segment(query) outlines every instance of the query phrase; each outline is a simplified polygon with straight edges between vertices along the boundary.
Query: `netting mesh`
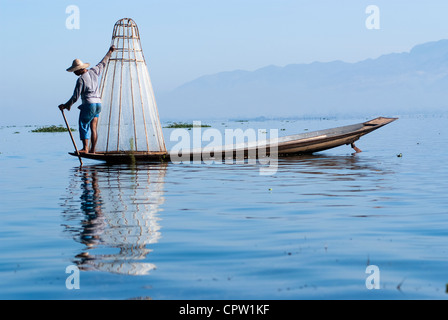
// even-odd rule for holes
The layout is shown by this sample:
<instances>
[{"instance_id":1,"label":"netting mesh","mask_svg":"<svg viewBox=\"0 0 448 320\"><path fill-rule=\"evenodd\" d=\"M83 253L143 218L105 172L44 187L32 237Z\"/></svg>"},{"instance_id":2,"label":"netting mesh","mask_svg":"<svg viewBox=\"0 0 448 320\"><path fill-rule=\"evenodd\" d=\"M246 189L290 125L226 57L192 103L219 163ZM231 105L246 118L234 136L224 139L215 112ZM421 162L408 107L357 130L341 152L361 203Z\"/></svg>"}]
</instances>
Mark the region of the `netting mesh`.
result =
<instances>
[{"instance_id":1,"label":"netting mesh","mask_svg":"<svg viewBox=\"0 0 448 320\"><path fill-rule=\"evenodd\" d=\"M98 124L98 134L97 151L102 152L131 151L162 152L166 150L153 89L141 46L139 32L136 24L132 19L126 18L118 21L114 26L112 42L116 49L113 53L104 71L100 86L102 101L102 110Z\"/></svg>"}]
</instances>

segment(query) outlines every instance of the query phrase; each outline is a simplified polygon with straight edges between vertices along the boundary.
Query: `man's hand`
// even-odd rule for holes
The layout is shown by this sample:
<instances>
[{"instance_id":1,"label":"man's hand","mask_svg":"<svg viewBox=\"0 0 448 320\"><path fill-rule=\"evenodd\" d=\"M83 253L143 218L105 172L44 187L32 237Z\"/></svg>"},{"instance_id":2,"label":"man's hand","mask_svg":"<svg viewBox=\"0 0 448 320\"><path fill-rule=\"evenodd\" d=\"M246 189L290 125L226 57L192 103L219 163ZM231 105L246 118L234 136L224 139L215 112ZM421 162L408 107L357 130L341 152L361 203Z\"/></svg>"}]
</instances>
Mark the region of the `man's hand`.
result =
<instances>
[{"instance_id":1,"label":"man's hand","mask_svg":"<svg viewBox=\"0 0 448 320\"><path fill-rule=\"evenodd\" d=\"M111 52L111 53L115 51L115 46L113 45L109 48L109 52Z\"/></svg>"},{"instance_id":2,"label":"man's hand","mask_svg":"<svg viewBox=\"0 0 448 320\"><path fill-rule=\"evenodd\" d=\"M64 110L62 109L68 109L66 110L70 111L70 108L68 108L64 105L66 104L62 104L57 107L62 111Z\"/></svg>"}]
</instances>

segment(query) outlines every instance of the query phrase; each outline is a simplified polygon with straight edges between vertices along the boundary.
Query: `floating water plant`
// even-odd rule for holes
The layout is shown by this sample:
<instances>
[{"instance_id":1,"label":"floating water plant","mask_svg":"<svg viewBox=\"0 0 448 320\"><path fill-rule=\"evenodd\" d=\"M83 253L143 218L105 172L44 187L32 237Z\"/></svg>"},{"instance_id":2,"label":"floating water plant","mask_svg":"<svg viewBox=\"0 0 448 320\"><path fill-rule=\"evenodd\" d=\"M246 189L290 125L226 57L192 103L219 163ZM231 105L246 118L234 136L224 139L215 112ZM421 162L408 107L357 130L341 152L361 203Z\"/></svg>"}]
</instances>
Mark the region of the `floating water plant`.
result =
<instances>
[{"instance_id":1,"label":"floating water plant","mask_svg":"<svg viewBox=\"0 0 448 320\"><path fill-rule=\"evenodd\" d=\"M186 128L203 127L211 127L210 125L202 124L195 124L179 122L176 122L169 124L163 128Z\"/></svg>"},{"instance_id":2,"label":"floating water plant","mask_svg":"<svg viewBox=\"0 0 448 320\"><path fill-rule=\"evenodd\" d=\"M63 132L67 132L68 130L67 128L60 125L59 126L53 125L49 126L45 126L34 129L30 132L46 133ZM76 131L75 129L71 128L72 131Z\"/></svg>"}]
</instances>

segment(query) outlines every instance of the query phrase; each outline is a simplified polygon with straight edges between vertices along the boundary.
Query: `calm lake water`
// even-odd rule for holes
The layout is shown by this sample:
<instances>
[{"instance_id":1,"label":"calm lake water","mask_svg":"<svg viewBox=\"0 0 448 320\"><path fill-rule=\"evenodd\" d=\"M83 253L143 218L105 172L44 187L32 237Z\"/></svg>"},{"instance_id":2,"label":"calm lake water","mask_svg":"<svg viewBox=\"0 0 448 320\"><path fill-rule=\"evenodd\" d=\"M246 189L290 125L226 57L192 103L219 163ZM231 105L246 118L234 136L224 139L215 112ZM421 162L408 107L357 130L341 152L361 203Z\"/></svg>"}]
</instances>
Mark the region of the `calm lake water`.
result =
<instances>
[{"instance_id":1,"label":"calm lake water","mask_svg":"<svg viewBox=\"0 0 448 320\"><path fill-rule=\"evenodd\" d=\"M122 299L141 298L164 299L447 299L448 267L448 115L406 116L360 139L356 144L364 152L355 154L348 145L309 156L280 159L275 175L260 175L260 164L153 164L109 166L85 159L81 169L76 158L66 154L73 149L68 133L31 133L32 127L0 127L0 299ZM220 130L227 128L278 128L280 136L362 122L368 119L323 119L317 120L264 121L202 121ZM69 265L80 268L79 289L68 290L66 286ZM372 276L379 289L367 289L366 280ZM164 129L167 147L172 146L169 129ZM365 271L372 264L378 268L371 274Z\"/></svg>"}]
</instances>

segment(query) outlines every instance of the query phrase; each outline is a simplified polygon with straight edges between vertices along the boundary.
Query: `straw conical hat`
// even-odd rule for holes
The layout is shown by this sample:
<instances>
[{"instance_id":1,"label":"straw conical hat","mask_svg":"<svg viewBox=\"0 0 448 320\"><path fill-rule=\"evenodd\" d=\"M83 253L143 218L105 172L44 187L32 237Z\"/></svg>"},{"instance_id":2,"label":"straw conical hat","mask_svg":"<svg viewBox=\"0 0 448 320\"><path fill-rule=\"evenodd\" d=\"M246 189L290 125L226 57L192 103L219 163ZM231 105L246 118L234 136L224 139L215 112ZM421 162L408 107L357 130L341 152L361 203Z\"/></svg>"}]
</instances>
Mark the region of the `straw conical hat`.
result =
<instances>
[{"instance_id":1,"label":"straw conical hat","mask_svg":"<svg viewBox=\"0 0 448 320\"><path fill-rule=\"evenodd\" d=\"M79 59L75 59L72 64L72 66L67 69L66 70L66 71L71 72L75 72L75 71L88 68L91 65L88 63L84 63Z\"/></svg>"}]
</instances>

